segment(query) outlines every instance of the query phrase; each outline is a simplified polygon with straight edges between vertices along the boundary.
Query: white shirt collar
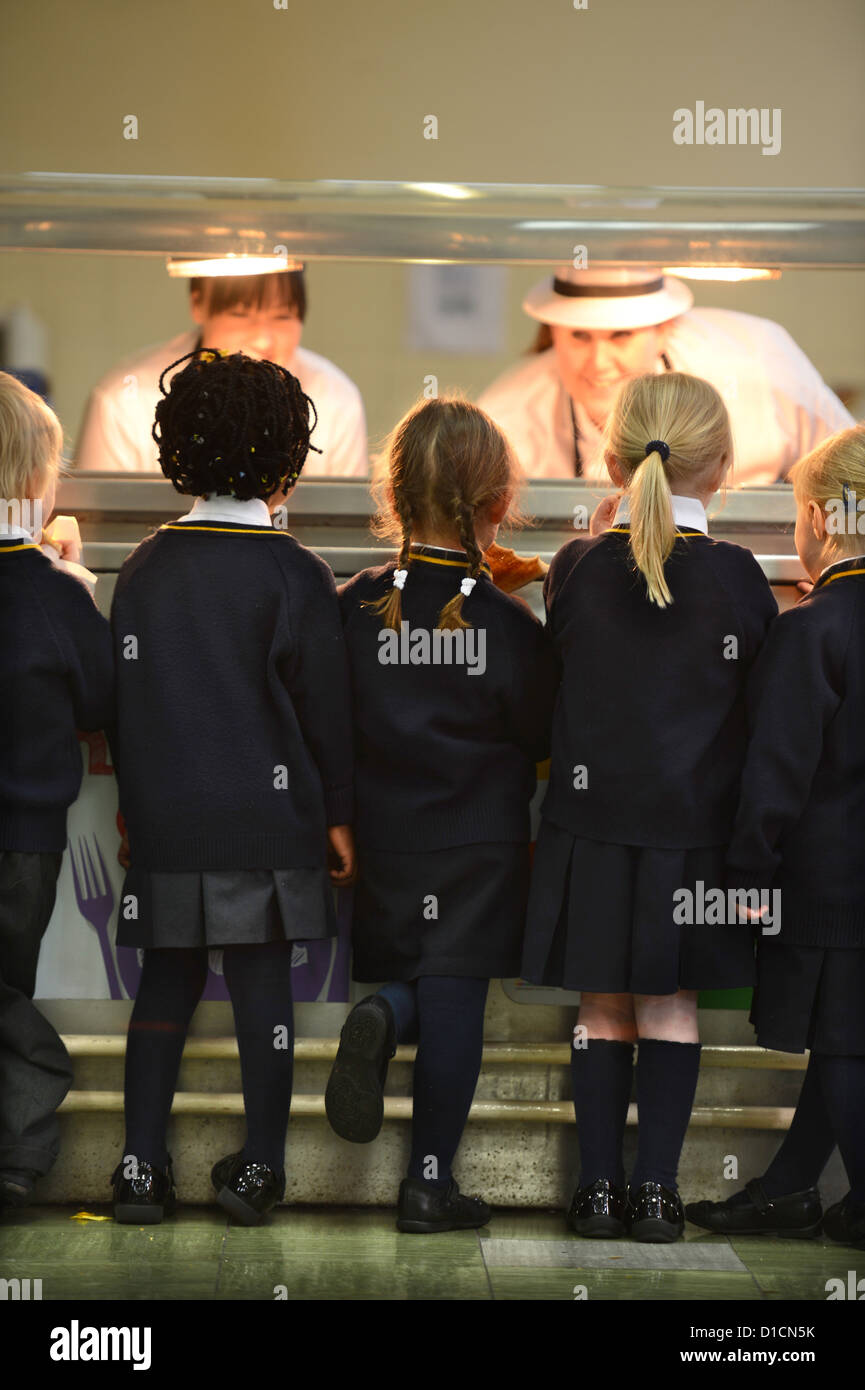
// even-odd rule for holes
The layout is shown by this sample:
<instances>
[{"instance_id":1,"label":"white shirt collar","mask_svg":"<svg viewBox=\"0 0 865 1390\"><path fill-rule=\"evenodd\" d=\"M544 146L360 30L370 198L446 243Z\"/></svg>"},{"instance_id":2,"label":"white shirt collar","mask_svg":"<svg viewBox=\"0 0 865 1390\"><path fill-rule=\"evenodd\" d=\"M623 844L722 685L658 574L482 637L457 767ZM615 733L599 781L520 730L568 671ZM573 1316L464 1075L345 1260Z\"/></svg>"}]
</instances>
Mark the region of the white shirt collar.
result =
<instances>
[{"instance_id":1,"label":"white shirt collar","mask_svg":"<svg viewBox=\"0 0 865 1390\"><path fill-rule=\"evenodd\" d=\"M220 521L243 523L259 526L272 526L272 519L266 503L260 498L242 500L226 495L212 495L196 498L189 512L176 519L181 522Z\"/></svg>"},{"instance_id":2,"label":"white shirt collar","mask_svg":"<svg viewBox=\"0 0 865 1390\"><path fill-rule=\"evenodd\" d=\"M696 498L672 495L673 520L676 525L700 531L708 536L708 524L705 510L702 503ZM613 524L616 525L628 523L630 519L629 500L626 494L619 503Z\"/></svg>"}]
</instances>

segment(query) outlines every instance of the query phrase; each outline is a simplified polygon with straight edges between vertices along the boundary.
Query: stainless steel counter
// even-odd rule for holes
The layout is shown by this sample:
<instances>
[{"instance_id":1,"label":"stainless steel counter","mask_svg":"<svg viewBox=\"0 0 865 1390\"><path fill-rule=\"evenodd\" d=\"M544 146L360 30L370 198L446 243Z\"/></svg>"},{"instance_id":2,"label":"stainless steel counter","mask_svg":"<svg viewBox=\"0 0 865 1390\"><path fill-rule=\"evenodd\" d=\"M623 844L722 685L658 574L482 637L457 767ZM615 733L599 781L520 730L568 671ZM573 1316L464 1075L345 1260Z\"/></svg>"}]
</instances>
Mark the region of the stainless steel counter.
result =
<instances>
[{"instance_id":1,"label":"stainless steel counter","mask_svg":"<svg viewBox=\"0 0 865 1390\"><path fill-rule=\"evenodd\" d=\"M108 611L114 576L133 547L154 528L188 510L189 500L177 493L162 476L77 472L64 479L58 492L57 511L77 515L84 540L84 563L100 577L96 595L102 609ZM284 525L304 544L322 556L341 580L366 567L381 562L392 548L369 534L372 505L367 483L361 480L310 479L299 483L288 504ZM795 508L792 490L787 484L729 491L725 500L718 494L709 508L711 534L747 546L757 557L784 608L797 599L796 581L804 577L793 543ZM500 541L527 555L539 553L547 562L564 543L575 536L606 490L599 485L578 481L534 481L526 487L520 503L530 522L524 529L501 534ZM536 592L527 595L537 609L540 601L539 586L531 586Z\"/></svg>"}]
</instances>

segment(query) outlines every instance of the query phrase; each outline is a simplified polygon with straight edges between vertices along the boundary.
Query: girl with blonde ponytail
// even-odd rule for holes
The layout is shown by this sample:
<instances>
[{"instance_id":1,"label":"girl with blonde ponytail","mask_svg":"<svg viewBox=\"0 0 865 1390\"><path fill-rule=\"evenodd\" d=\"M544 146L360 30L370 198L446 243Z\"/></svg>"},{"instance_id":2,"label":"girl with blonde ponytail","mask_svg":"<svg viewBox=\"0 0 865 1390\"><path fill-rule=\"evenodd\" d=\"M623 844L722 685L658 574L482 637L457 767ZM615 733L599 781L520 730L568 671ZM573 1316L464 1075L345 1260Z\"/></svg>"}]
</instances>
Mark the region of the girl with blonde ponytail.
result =
<instances>
[{"instance_id":1,"label":"girl with blonde ponytail","mask_svg":"<svg viewBox=\"0 0 865 1390\"><path fill-rule=\"evenodd\" d=\"M726 408L709 383L677 372L631 379L618 397L608 428L606 462L614 483L623 490L611 527L563 546L552 562L545 586L548 627L562 663L562 682L554 721L550 780L535 854L522 974L528 980L582 991L578 1033L570 1060L582 1167L568 1222L579 1235L673 1242L685 1228L676 1175L699 1072L697 991L751 985L754 949L749 930L704 907L707 893L724 885L725 846L731 834L746 743L744 695L747 676L777 609L768 584L750 551L708 538L705 507L729 468L733 448ZM622 1143L635 1071L639 1124L637 1163L626 1182Z\"/></svg>"},{"instance_id":2,"label":"girl with blonde ponytail","mask_svg":"<svg viewBox=\"0 0 865 1390\"><path fill-rule=\"evenodd\" d=\"M327 1115L336 1133L352 1142L369 1142L380 1132L387 1065L398 1042L418 1041L410 1161L399 1195L398 1226L404 1232L427 1233L485 1225L491 1215L485 1202L461 1195L450 1170L469 1111L481 1062L484 1011L489 979L518 972L528 892L529 804L535 785L535 762L547 756L556 678L554 658L544 630L524 604L495 587L484 557L506 515L512 515L518 476L508 444L484 411L457 398L440 398L418 404L395 426L375 490L382 509L376 531L398 543L397 559L356 575L340 592L354 698L358 864L353 931L354 976L360 981L391 981L355 1006L346 1021L326 1094Z\"/></svg>"}]
</instances>

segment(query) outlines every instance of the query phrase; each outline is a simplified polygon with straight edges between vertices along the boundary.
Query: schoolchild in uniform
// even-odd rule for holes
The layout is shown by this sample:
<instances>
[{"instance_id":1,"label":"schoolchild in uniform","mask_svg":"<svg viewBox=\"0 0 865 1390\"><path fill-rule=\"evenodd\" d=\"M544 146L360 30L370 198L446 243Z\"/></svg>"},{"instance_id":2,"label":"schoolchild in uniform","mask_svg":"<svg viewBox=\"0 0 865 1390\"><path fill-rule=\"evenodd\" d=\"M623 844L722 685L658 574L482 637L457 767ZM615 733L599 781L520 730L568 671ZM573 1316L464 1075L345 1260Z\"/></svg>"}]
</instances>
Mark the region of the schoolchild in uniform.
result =
<instances>
[{"instance_id":1,"label":"schoolchild in uniform","mask_svg":"<svg viewBox=\"0 0 865 1390\"><path fill-rule=\"evenodd\" d=\"M611 477L625 492L610 530L563 546L552 562L545 586L548 625L562 662L562 680L554 721L550 779L536 849L522 973L530 981L583 991L570 1063L582 1169L568 1220L580 1235L675 1241L685 1225L676 1176L698 1076L697 992L702 988L736 988L752 983L753 935L740 925L700 925L697 911L687 912L688 896L724 882L724 852L732 827L746 742L744 695L746 675L777 609L768 584L750 551L708 538L705 507L733 461L729 419L720 396L706 381L679 373L638 376L623 387L611 416L606 456ZM632 1086L634 1041L639 1042L636 1078L639 1130L636 1164L626 1187L622 1144Z\"/></svg>"},{"instance_id":2,"label":"schoolchild in uniform","mask_svg":"<svg viewBox=\"0 0 865 1390\"><path fill-rule=\"evenodd\" d=\"M59 1153L59 1124L55 1113L72 1083L71 1062L60 1036L32 1002L41 942L52 914L66 836L67 811L78 795L83 770L76 730L102 730L113 717L113 660L110 629L83 583L54 564L40 548L40 512L46 523L52 511L63 440L60 422L42 399L12 376L0 372L0 608L0 1207L20 1207L31 1199L35 1182L50 1170Z\"/></svg>"},{"instance_id":3,"label":"schoolchild in uniform","mask_svg":"<svg viewBox=\"0 0 865 1390\"><path fill-rule=\"evenodd\" d=\"M117 1220L158 1222L177 1200L165 1132L187 1029L205 984L209 948L220 948L237 1031L247 1129L245 1148L215 1164L212 1177L219 1204L243 1224L256 1224L285 1194L284 1152L292 1086L291 941L327 937L336 931L326 855L331 848L333 881L346 882L353 871L351 727L347 664L334 580L326 564L271 522L271 510L294 485L310 447L311 402L288 371L270 361L192 353L157 409L154 430L163 470L178 491L197 498L188 515L159 529L136 548L119 573L111 615L119 677L115 760L131 861L123 892L118 944L145 948L142 978L129 1026L126 1059L124 1157L112 1176Z\"/></svg>"},{"instance_id":4,"label":"schoolchild in uniform","mask_svg":"<svg viewBox=\"0 0 865 1390\"><path fill-rule=\"evenodd\" d=\"M810 1054L797 1109L787 1135L765 1174L723 1202L700 1202L688 1207L689 1219L711 1230L740 1234L772 1231L805 1237L822 1231L833 1240L865 1248L865 761L865 552L860 505L865 495L865 424L837 433L795 465L791 474L797 503L796 548L814 585L810 595L776 621L755 669L749 695L751 736L735 830L729 853L729 883L739 889L780 893L780 931L773 912L772 931L759 933L757 981L752 1018L762 1047ZM817 1182L837 1143L851 1184L847 1195L823 1214Z\"/></svg>"},{"instance_id":5,"label":"schoolchild in uniform","mask_svg":"<svg viewBox=\"0 0 865 1390\"><path fill-rule=\"evenodd\" d=\"M481 410L458 399L426 401L407 414L392 433L383 480L384 533L399 539L398 559L356 575L339 590L352 678L355 729L358 867L353 935L354 977L363 982L391 982L356 1005L346 1022L326 1095L327 1114L336 1133L356 1143L375 1139L382 1122L384 1080L396 1043L417 1040L410 1161L399 1192L398 1228L423 1233L486 1225L491 1211L482 1200L461 1195L451 1168L469 1112L481 1064L485 1004L490 977L511 976L519 969L528 888L529 812L537 760L547 755L556 670L544 630L523 602L496 589L483 556L510 507L518 482L511 453L501 434Z\"/></svg>"}]
</instances>

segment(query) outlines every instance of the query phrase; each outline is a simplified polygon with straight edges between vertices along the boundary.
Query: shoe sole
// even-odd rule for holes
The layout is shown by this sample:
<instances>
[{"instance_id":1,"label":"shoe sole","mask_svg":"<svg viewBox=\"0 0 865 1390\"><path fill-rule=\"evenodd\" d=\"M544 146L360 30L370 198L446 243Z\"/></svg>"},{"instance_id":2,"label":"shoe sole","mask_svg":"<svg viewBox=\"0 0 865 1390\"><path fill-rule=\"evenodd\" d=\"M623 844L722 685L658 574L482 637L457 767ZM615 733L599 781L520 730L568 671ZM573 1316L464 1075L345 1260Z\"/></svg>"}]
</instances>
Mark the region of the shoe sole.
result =
<instances>
[{"instance_id":1,"label":"shoe sole","mask_svg":"<svg viewBox=\"0 0 865 1390\"><path fill-rule=\"evenodd\" d=\"M381 1130L383 1119L383 1096L380 1071L387 1035L387 1022L377 1011L371 1008L348 1019L343 1027L338 1051L325 1093L326 1114L331 1127L338 1136L350 1142L367 1143L375 1139Z\"/></svg>"},{"instance_id":2,"label":"shoe sole","mask_svg":"<svg viewBox=\"0 0 865 1390\"><path fill-rule=\"evenodd\" d=\"M590 1238L619 1238L626 1235L627 1229L623 1221L609 1216L598 1215L576 1220L569 1223L577 1235Z\"/></svg>"},{"instance_id":3,"label":"shoe sole","mask_svg":"<svg viewBox=\"0 0 865 1390\"><path fill-rule=\"evenodd\" d=\"M259 1225L272 1208L260 1213L248 1204L228 1187L224 1187L217 1193L216 1202L237 1221L245 1226Z\"/></svg>"},{"instance_id":4,"label":"shoe sole","mask_svg":"<svg viewBox=\"0 0 865 1390\"><path fill-rule=\"evenodd\" d=\"M481 1221L475 1221L459 1222L455 1221L427 1222L397 1219L397 1229L402 1233L425 1234L443 1233L451 1230L474 1229L480 1229L488 1224L489 1218Z\"/></svg>"},{"instance_id":5,"label":"shoe sole","mask_svg":"<svg viewBox=\"0 0 865 1390\"><path fill-rule=\"evenodd\" d=\"M800 1239L814 1239L821 1233L822 1219L810 1226L801 1228L780 1228L776 1226L754 1227L740 1228L713 1226L687 1216L688 1221L699 1228L715 1233L738 1237L752 1235L756 1236L775 1235L783 1238Z\"/></svg>"},{"instance_id":6,"label":"shoe sole","mask_svg":"<svg viewBox=\"0 0 865 1390\"><path fill-rule=\"evenodd\" d=\"M630 1232L631 1238L641 1243L674 1243L681 1237L684 1227L654 1218L650 1218L632 1223Z\"/></svg>"},{"instance_id":7,"label":"shoe sole","mask_svg":"<svg viewBox=\"0 0 865 1390\"><path fill-rule=\"evenodd\" d=\"M116 1222L120 1224L129 1224L142 1225L161 1224L165 1216L172 1216L175 1208L156 1204L144 1206L132 1204L114 1204L114 1217Z\"/></svg>"}]
</instances>

